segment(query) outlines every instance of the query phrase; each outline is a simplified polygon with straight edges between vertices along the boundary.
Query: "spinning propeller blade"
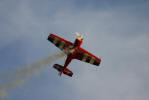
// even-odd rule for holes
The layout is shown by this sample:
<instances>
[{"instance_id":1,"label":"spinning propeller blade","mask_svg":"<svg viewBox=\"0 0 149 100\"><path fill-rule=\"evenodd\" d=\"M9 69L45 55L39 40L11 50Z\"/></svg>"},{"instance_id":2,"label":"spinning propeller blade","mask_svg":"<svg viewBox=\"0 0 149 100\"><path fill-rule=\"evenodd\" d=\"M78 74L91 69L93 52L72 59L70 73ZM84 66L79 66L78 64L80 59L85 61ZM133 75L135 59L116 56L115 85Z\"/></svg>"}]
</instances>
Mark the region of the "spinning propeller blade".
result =
<instances>
[{"instance_id":1,"label":"spinning propeller blade","mask_svg":"<svg viewBox=\"0 0 149 100\"><path fill-rule=\"evenodd\" d=\"M77 37L82 36L78 33L80 32L75 32L75 33Z\"/></svg>"},{"instance_id":2,"label":"spinning propeller blade","mask_svg":"<svg viewBox=\"0 0 149 100\"><path fill-rule=\"evenodd\" d=\"M83 34L82 36L79 32L75 32L75 33L77 37L78 38L84 39L83 38Z\"/></svg>"}]
</instances>

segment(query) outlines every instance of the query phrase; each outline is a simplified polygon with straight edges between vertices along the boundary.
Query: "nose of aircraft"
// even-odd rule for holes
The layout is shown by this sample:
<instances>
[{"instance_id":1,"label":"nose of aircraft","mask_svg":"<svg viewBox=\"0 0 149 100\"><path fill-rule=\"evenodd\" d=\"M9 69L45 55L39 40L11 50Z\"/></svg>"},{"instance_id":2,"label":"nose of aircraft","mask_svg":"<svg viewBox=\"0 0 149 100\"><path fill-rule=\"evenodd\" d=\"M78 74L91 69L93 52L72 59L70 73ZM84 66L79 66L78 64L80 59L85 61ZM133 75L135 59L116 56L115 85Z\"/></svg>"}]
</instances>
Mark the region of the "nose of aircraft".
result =
<instances>
[{"instance_id":1,"label":"nose of aircraft","mask_svg":"<svg viewBox=\"0 0 149 100\"><path fill-rule=\"evenodd\" d=\"M78 40L83 40L83 34L82 36L79 32L75 32L76 35Z\"/></svg>"}]
</instances>

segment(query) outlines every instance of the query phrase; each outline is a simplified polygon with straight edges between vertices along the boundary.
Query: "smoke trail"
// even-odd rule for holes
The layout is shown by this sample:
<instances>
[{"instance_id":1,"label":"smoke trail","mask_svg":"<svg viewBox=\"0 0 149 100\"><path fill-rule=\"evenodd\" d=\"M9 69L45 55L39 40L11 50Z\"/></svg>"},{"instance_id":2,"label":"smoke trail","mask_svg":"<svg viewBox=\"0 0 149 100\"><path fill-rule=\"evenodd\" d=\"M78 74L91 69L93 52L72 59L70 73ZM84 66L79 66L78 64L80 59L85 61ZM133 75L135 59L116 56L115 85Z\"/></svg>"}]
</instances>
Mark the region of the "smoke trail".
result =
<instances>
[{"instance_id":1,"label":"smoke trail","mask_svg":"<svg viewBox=\"0 0 149 100\"><path fill-rule=\"evenodd\" d=\"M34 72L38 72L40 68L45 67L43 66L48 65L52 62L55 61L60 58L64 57L66 55L63 53L57 53L53 55L48 57L45 59L39 61L26 67L17 69L16 71L7 73L7 74L0 76L0 99L1 99L7 96L7 90L14 87L21 85L23 82L24 84L24 81L30 77Z\"/></svg>"}]
</instances>

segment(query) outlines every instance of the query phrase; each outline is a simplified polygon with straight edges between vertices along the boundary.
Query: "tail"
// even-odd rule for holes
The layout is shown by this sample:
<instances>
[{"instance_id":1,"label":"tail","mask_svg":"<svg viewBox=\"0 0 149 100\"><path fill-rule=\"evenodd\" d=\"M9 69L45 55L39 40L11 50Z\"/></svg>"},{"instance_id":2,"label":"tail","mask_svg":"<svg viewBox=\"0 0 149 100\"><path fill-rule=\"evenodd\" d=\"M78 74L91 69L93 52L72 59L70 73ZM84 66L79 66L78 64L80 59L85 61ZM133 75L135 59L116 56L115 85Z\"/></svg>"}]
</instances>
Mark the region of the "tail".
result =
<instances>
[{"instance_id":1,"label":"tail","mask_svg":"<svg viewBox=\"0 0 149 100\"><path fill-rule=\"evenodd\" d=\"M58 64L54 64L56 65L53 65L53 69L54 68L58 71L60 76L62 75L62 73L71 77L72 77L73 74L72 71L66 68L65 67Z\"/></svg>"}]
</instances>

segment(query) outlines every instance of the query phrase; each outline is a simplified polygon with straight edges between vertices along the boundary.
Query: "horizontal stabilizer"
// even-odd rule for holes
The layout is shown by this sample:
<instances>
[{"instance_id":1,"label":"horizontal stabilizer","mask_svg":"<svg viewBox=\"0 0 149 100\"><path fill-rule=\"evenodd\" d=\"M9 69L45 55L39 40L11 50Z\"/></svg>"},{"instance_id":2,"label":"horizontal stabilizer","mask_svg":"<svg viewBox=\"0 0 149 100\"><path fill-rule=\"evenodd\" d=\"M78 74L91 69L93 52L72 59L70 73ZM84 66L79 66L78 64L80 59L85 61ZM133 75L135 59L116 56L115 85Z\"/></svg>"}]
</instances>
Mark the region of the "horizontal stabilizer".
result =
<instances>
[{"instance_id":1,"label":"horizontal stabilizer","mask_svg":"<svg viewBox=\"0 0 149 100\"><path fill-rule=\"evenodd\" d=\"M58 71L63 73L64 74L70 76L71 78L73 74L71 70L70 72L70 70L66 68L64 70L64 67L60 65L56 64L52 67L54 68Z\"/></svg>"},{"instance_id":2,"label":"horizontal stabilizer","mask_svg":"<svg viewBox=\"0 0 149 100\"><path fill-rule=\"evenodd\" d=\"M64 67L60 65L56 64L52 67L58 70L57 71L61 72L62 71L64 70Z\"/></svg>"},{"instance_id":3,"label":"horizontal stabilizer","mask_svg":"<svg viewBox=\"0 0 149 100\"><path fill-rule=\"evenodd\" d=\"M66 68L63 72L65 74L71 77L72 77L73 74L71 70L70 72L70 70Z\"/></svg>"}]
</instances>

